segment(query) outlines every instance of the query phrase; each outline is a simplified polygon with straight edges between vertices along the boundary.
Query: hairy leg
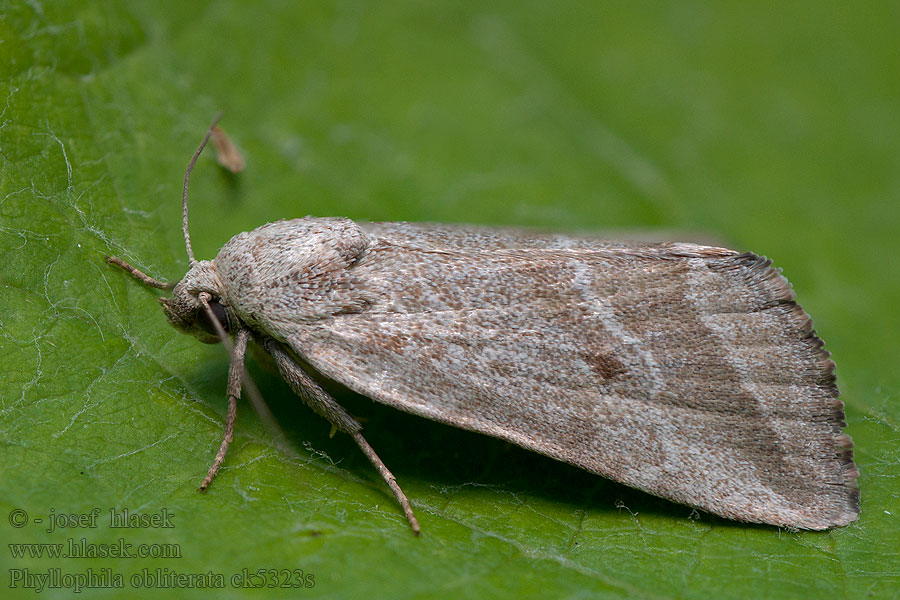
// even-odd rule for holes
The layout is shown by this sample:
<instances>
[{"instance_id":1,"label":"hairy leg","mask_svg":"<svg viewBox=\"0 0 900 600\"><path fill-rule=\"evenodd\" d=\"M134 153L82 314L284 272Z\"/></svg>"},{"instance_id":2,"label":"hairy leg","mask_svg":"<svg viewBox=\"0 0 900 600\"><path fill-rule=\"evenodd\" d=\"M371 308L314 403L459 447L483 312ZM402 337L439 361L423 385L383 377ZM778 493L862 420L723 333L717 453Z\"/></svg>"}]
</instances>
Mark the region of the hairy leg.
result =
<instances>
[{"instance_id":1,"label":"hairy leg","mask_svg":"<svg viewBox=\"0 0 900 600\"><path fill-rule=\"evenodd\" d=\"M420 532L420 528L405 494L397 483L395 478L361 434L361 425L311 377L307 374L288 351L279 342L267 337L263 342L263 347L273 358L281 375L287 382L294 392L298 394L313 411L324 417L336 428L351 435L357 444L391 489L400 504L413 531L417 536Z\"/></svg>"},{"instance_id":2,"label":"hairy leg","mask_svg":"<svg viewBox=\"0 0 900 600\"><path fill-rule=\"evenodd\" d=\"M234 426L236 417L237 401L240 397L242 375L248 339L250 334L248 329L241 329L235 337L231 355L227 388L228 400L228 406L225 429L222 443L213 463L200 487L200 491L205 491L217 473L224 460L229 444L233 440Z\"/></svg>"}]
</instances>

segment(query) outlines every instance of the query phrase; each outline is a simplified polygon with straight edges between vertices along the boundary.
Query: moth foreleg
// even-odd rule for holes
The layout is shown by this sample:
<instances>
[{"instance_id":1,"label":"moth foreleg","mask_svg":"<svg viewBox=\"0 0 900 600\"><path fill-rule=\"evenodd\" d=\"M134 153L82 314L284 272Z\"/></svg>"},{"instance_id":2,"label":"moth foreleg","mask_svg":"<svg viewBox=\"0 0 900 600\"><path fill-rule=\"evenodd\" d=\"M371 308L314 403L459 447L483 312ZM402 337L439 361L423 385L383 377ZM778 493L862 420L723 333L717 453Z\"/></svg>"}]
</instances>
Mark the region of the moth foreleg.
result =
<instances>
[{"instance_id":1,"label":"moth foreleg","mask_svg":"<svg viewBox=\"0 0 900 600\"><path fill-rule=\"evenodd\" d=\"M405 494L390 471L361 434L361 425L305 371L282 345L271 338L266 338L263 342L264 348L273 358L281 375L289 385L313 411L324 417L336 428L351 435L357 444L388 485L400 504L413 531L417 536L420 532L420 527Z\"/></svg>"},{"instance_id":2,"label":"moth foreleg","mask_svg":"<svg viewBox=\"0 0 900 600\"><path fill-rule=\"evenodd\" d=\"M234 427L236 417L237 403L241 393L241 384L247 345L250 333L248 329L241 329L235 337L230 363L227 387L228 404L224 436L219 450L214 461L200 487L200 491L205 491L217 473L226 455L229 445L233 439Z\"/></svg>"}]
</instances>

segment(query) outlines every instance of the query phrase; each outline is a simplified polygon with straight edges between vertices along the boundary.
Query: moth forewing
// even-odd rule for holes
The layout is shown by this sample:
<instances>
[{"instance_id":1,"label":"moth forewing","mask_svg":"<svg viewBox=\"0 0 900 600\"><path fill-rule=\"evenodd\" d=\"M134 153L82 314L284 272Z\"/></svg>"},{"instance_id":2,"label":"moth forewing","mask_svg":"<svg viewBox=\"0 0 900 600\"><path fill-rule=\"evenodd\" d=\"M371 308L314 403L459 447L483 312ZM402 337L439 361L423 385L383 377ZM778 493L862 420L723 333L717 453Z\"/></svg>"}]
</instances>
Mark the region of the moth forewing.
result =
<instances>
[{"instance_id":1,"label":"moth forewing","mask_svg":"<svg viewBox=\"0 0 900 600\"><path fill-rule=\"evenodd\" d=\"M292 309L258 317L318 372L376 400L425 417L498 437L655 494L735 519L811 529L847 524L858 515L856 475L831 361L786 280L764 258L723 249L684 244L634 246L515 231L396 223L358 224L368 243L363 259L332 280L353 283L321 295L330 303L361 306L316 320L284 318ZM332 221L306 219L269 224L243 237L260 248L294 228L331 227ZM290 276L283 286L270 280L255 283L253 294L265 296L254 311L291 296L296 281ZM223 273L236 272L229 246L225 245ZM297 298L297 314L309 314L310 297ZM351 232L349 220L339 227Z\"/></svg>"}]
</instances>

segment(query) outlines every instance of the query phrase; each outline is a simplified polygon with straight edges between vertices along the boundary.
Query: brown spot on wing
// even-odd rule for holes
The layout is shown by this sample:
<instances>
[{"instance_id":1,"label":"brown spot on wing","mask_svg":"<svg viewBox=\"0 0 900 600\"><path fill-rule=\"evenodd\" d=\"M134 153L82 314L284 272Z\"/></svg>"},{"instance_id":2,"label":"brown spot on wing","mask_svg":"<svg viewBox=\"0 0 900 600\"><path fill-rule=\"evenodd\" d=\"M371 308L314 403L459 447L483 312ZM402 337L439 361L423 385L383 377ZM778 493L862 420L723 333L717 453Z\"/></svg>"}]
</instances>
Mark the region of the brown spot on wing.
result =
<instances>
[{"instance_id":1,"label":"brown spot on wing","mask_svg":"<svg viewBox=\"0 0 900 600\"><path fill-rule=\"evenodd\" d=\"M590 353L582 353L582 359L601 377L606 380L614 378L627 372L627 369L623 363L610 354L599 352L592 352Z\"/></svg>"}]
</instances>

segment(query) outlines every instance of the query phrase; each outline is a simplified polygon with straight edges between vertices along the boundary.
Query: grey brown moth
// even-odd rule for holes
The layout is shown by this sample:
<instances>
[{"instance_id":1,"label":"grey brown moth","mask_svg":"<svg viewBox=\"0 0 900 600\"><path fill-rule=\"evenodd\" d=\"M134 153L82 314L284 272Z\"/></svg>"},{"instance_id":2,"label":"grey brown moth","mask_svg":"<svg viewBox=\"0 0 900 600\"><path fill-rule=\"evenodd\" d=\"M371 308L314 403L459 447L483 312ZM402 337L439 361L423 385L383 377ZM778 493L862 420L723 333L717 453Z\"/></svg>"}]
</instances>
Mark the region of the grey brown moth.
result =
<instances>
[{"instance_id":1,"label":"grey brown moth","mask_svg":"<svg viewBox=\"0 0 900 600\"><path fill-rule=\"evenodd\" d=\"M350 434L392 489L415 533L420 529L406 496L362 435L360 426L303 367L384 404L427 418L496 437L656 495L736 520L815 530L848 524L858 517L857 474L831 359L785 278L763 256L685 243L636 244L504 229L401 223L358 223L342 218L306 218L278 221L232 237L213 260L195 261L187 231L187 190L191 169L211 134L215 121L187 167L183 200L183 230L191 268L161 304L171 325L206 342L233 340L228 385L228 412L222 445L200 489L206 489L221 465L232 437L247 343L253 341L269 353L292 390L336 429ZM153 287L172 288L112 256L107 259Z\"/></svg>"}]
</instances>

